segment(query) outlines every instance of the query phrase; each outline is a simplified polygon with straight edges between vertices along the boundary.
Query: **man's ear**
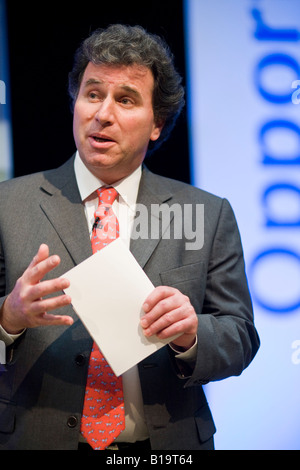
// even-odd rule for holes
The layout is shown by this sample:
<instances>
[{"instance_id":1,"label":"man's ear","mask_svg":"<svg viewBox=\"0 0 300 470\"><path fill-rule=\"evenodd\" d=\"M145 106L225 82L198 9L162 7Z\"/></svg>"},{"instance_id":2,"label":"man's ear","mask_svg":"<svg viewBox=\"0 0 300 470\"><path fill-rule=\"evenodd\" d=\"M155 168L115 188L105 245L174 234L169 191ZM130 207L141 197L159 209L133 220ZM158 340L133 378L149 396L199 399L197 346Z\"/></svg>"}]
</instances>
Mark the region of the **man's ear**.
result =
<instances>
[{"instance_id":1,"label":"man's ear","mask_svg":"<svg viewBox=\"0 0 300 470\"><path fill-rule=\"evenodd\" d=\"M162 129L163 129L165 122L166 121L161 121L157 123L154 123L153 131L152 132L150 138L151 141L155 141L160 137Z\"/></svg>"}]
</instances>

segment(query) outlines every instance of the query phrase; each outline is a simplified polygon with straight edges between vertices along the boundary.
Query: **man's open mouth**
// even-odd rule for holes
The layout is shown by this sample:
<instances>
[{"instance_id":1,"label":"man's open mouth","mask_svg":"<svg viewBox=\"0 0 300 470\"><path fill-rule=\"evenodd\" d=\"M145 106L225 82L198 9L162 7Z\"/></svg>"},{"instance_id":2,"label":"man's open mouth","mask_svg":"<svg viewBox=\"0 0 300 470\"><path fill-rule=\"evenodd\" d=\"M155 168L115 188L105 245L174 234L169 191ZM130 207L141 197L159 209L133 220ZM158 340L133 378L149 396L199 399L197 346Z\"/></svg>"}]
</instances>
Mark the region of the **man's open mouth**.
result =
<instances>
[{"instance_id":1,"label":"man's open mouth","mask_svg":"<svg viewBox=\"0 0 300 470\"><path fill-rule=\"evenodd\" d=\"M105 136L103 137L95 136L93 135L92 137L95 141L100 143L109 142L113 142L113 139L110 138Z\"/></svg>"},{"instance_id":2,"label":"man's open mouth","mask_svg":"<svg viewBox=\"0 0 300 470\"><path fill-rule=\"evenodd\" d=\"M96 140L98 142L106 142L110 140L108 139L106 139L97 137L93 137L95 141Z\"/></svg>"}]
</instances>

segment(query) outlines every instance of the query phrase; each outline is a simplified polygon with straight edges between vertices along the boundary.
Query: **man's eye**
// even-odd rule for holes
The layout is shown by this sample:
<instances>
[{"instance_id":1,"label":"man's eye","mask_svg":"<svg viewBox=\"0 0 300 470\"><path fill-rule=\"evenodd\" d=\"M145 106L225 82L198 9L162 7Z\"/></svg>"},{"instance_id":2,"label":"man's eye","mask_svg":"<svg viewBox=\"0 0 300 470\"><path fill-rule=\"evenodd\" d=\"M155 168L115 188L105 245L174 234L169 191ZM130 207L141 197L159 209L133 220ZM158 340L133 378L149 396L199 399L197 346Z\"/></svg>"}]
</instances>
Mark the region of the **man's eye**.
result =
<instances>
[{"instance_id":1,"label":"man's eye","mask_svg":"<svg viewBox=\"0 0 300 470\"><path fill-rule=\"evenodd\" d=\"M128 98L123 98L120 100L122 104L126 105L130 105L133 104L132 100Z\"/></svg>"},{"instance_id":2,"label":"man's eye","mask_svg":"<svg viewBox=\"0 0 300 470\"><path fill-rule=\"evenodd\" d=\"M94 92L90 92L88 96L89 96L90 99L94 100L98 98L97 94Z\"/></svg>"}]
</instances>

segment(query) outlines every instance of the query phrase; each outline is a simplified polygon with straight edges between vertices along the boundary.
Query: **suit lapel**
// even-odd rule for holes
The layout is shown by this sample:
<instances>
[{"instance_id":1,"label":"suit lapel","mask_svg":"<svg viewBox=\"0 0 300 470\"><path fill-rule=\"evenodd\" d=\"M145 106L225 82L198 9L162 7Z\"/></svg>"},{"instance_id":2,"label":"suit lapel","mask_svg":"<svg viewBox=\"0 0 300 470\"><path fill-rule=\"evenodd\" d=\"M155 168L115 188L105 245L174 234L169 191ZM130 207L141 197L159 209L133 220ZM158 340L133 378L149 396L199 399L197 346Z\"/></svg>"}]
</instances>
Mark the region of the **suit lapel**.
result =
<instances>
[{"instance_id":1,"label":"suit lapel","mask_svg":"<svg viewBox=\"0 0 300 470\"><path fill-rule=\"evenodd\" d=\"M161 212L157 216L152 209L151 211L151 207L154 203L160 205L168 201L172 198L172 193L166 191L161 179L159 176L155 175L145 168L144 167L142 175L137 200L137 204L142 205L148 221L148 234L146 238L138 237L134 239L131 239L130 250L142 268L143 268L154 251L160 240L162 235L161 232L157 238L152 238L150 229L152 224L157 224L161 222ZM139 214L136 214L133 231L137 233L137 226L140 222Z\"/></svg>"},{"instance_id":2,"label":"suit lapel","mask_svg":"<svg viewBox=\"0 0 300 470\"><path fill-rule=\"evenodd\" d=\"M92 254L89 234L83 207L77 185L73 165L73 158L64 165L56 170L46 173L46 178L44 183L41 187L42 198L40 204L41 208L56 231L59 237L65 246L75 264L77 264L81 262Z\"/></svg>"}]
</instances>

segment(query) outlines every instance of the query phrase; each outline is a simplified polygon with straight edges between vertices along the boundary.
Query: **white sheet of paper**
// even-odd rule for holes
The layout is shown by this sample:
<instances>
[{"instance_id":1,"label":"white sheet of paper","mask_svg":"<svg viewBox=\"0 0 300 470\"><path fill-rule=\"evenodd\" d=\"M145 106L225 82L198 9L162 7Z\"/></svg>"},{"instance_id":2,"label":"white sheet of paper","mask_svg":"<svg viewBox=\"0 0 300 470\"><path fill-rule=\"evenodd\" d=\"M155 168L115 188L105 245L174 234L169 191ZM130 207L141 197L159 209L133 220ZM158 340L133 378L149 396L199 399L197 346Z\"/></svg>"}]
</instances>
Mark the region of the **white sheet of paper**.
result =
<instances>
[{"instance_id":1,"label":"white sheet of paper","mask_svg":"<svg viewBox=\"0 0 300 470\"><path fill-rule=\"evenodd\" d=\"M155 336L146 339L139 322L143 313L142 306L147 297L155 287L151 282L134 257L125 245L123 241L119 238L72 269L62 276L70 280L70 287L64 291L71 296L73 307L107 360L116 375L120 375L154 352L170 342L173 338L166 340L160 340Z\"/></svg>"}]
</instances>

